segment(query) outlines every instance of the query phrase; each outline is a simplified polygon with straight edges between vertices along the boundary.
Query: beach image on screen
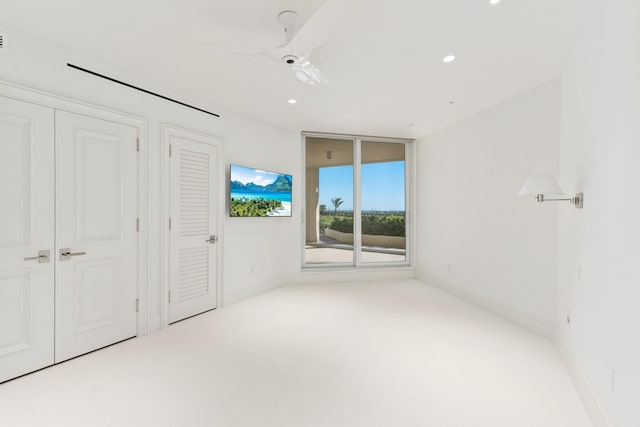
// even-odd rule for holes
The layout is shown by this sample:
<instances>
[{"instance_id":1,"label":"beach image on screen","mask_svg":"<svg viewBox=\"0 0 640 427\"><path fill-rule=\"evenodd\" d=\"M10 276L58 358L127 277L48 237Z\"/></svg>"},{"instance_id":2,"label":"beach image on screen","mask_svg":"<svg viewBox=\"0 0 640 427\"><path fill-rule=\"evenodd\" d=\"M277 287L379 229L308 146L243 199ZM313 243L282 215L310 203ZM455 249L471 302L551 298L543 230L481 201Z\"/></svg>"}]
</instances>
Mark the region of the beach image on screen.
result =
<instances>
[{"instance_id":1,"label":"beach image on screen","mask_svg":"<svg viewBox=\"0 0 640 427\"><path fill-rule=\"evenodd\" d=\"M235 217L291 217L292 186L292 179L291 175L280 174L231 164L230 183L230 216Z\"/></svg>"}]
</instances>

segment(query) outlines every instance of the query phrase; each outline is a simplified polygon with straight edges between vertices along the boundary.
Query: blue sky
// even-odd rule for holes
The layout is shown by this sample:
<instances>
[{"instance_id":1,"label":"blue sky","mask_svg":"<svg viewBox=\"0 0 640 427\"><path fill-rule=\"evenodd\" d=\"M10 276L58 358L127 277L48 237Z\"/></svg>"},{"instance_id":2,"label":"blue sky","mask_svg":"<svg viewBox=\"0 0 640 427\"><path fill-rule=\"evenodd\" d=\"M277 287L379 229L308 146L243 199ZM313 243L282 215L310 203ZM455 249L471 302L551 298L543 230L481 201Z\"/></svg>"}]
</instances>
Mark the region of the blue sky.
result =
<instances>
[{"instance_id":1,"label":"blue sky","mask_svg":"<svg viewBox=\"0 0 640 427\"><path fill-rule=\"evenodd\" d=\"M405 173L403 161L391 162L362 164L362 210L393 211L405 211L404 188L404 178ZM339 210L353 210L353 166L320 167L320 181L319 192L320 204L325 204L328 210L333 210L332 198L341 197L344 201Z\"/></svg>"}]
</instances>

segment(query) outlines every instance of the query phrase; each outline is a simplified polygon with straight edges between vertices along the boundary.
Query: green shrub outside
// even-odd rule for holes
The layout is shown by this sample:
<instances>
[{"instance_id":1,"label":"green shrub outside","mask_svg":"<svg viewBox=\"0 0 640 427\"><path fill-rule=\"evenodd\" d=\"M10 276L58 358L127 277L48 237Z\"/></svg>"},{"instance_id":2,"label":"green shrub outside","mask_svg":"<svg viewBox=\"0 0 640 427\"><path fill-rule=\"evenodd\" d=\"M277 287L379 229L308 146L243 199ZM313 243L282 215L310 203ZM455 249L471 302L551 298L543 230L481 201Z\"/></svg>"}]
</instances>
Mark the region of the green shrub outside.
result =
<instances>
[{"instance_id":1,"label":"green shrub outside","mask_svg":"<svg viewBox=\"0 0 640 427\"><path fill-rule=\"evenodd\" d=\"M325 233L325 229L330 226L335 216L321 215L320 217L319 226L320 230L320 234L324 234Z\"/></svg>"},{"instance_id":2,"label":"green shrub outside","mask_svg":"<svg viewBox=\"0 0 640 427\"><path fill-rule=\"evenodd\" d=\"M362 233L369 235L397 236L401 237L405 237L405 220L403 216L395 215L382 216L376 215L362 215ZM333 230L345 233L353 233L353 218L347 217L334 217L329 228Z\"/></svg>"}]
</instances>

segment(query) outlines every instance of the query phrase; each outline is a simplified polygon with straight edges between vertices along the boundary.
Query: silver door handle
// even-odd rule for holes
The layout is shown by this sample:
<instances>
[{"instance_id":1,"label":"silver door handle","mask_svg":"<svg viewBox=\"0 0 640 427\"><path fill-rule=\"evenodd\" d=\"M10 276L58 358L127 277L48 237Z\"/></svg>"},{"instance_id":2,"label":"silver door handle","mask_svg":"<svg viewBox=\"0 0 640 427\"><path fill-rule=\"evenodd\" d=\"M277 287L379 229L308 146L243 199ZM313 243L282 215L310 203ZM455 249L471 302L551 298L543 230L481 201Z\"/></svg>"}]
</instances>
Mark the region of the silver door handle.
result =
<instances>
[{"instance_id":1,"label":"silver door handle","mask_svg":"<svg viewBox=\"0 0 640 427\"><path fill-rule=\"evenodd\" d=\"M213 235L211 235L209 239L206 241L209 242L211 244L216 243L218 239L217 236Z\"/></svg>"},{"instance_id":2,"label":"silver door handle","mask_svg":"<svg viewBox=\"0 0 640 427\"><path fill-rule=\"evenodd\" d=\"M32 261L36 260L40 263L48 263L50 260L50 251L48 250L42 250L38 252L38 256L32 257L27 257L23 259L26 261Z\"/></svg>"},{"instance_id":3,"label":"silver door handle","mask_svg":"<svg viewBox=\"0 0 640 427\"><path fill-rule=\"evenodd\" d=\"M78 252L72 253L70 248L62 248L64 249L60 249L60 261L63 261L68 260L73 256L77 256L86 255L86 252Z\"/></svg>"}]
</instances>

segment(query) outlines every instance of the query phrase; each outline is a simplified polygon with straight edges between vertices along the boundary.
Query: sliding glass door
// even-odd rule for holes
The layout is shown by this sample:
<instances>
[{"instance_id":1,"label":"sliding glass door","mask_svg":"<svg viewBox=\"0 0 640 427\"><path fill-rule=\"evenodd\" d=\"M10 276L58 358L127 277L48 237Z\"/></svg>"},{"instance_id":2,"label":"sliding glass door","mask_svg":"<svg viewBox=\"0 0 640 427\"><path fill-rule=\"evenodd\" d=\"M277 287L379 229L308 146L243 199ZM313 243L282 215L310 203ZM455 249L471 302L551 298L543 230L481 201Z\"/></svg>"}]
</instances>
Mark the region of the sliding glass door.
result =
<instances>
[{"instance_id":1,"label":"sliding glass door","mask_svg":"<svg viewBox=\"0 0 640 427\"><path fill-rule=\"evenodd\" d=\"M325 264L354 264L354 223L354 151L355 141L349 139L315 138L309 137L306 141L306 236L305 263L314 265Z\"/></svg>"},{"instance_id":2,"label":"sliding glass door","mask_svg":"<svg viewBox=\"0 0 640 427\"><path fill-rule=\"evenodd\" d=\"M363 140L361 144L361 230L361 263L398 262L404 262L406 258L406 225L405 180L406 168L404 144Z\"/></svg>"},{"instance_id":3,"label":"sliding glass door","mask_svg":"<svg viewBox=\"0 0 640 427\"><path fill-rule=\"evenodd\" d=\"M352 266L390 264L404 265L408 263L407 252L407 178L408 174L407 161L408 141L377 138L360 138L353 136L325 136L321 134L306 134L304 139L306 171L305 182L306 190L304 265L308 267L335 266Z\"/></svg>"}]
</instances>

